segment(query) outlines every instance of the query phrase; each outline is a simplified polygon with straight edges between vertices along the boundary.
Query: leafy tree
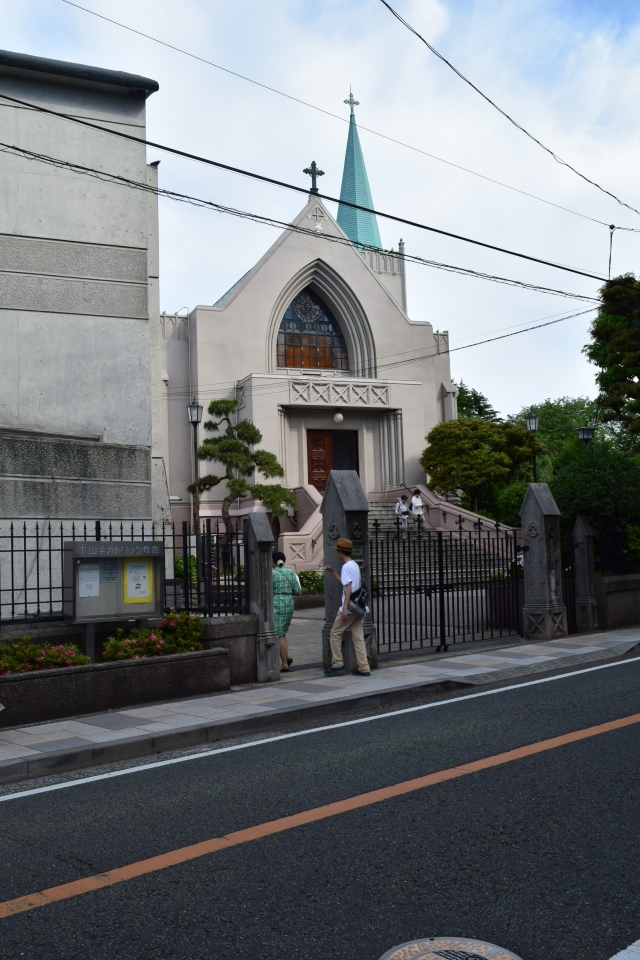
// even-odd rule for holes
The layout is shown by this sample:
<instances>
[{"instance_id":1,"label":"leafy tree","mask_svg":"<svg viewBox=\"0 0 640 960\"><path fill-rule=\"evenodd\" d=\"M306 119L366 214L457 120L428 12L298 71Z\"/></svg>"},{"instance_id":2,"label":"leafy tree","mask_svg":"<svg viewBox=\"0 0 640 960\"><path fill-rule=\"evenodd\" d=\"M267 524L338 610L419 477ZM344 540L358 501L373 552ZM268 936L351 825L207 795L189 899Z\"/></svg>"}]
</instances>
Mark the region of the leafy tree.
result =
<instances>
[{"instance_id":1,"label":"leafy tree","mask_svg":"<svg viewBox=\"0 0 640 960\"><path fill-rule=\"evenodd\" d=\"M565 534L569 536L578 513L585 515L594 528L603 572L630 572L630 565L638 566L640 556L638 535L640 531L640 457L603 440L596 440L592 446L586 446L577 439L571 445L566 447L561 458L556 462L554 474L549 484L561 512L561 521Z\"/></svg>"},{"instance_id":2,"label":"leafy tree","mask_svg":"<svg viewBox=\"0 0 640 960\"><path fill-rule=\"evenodd\" d=\"M578 428L584 426L595 426L597 439L607 440L614 443L619 443L617 432L609 425L598 424L599 412L597 402L586 397L562 397L555 400L548 399L543 402L525 407L517 414L509 417L510 422L524 426L526 416L530 413L539 417L538 436L548 451L538 459L538 477L541 482L549 482L553 474L555 460L561 457L567 445L574 447Z\"/></svg>"},{"instance_id":3,"label":"leafy tree","mask_svg":"<svg viewBox=\"0 0 640 960\"><path fill-rule=\"evenodd\" d=\"M602 304L590 330L591 342L583 349L589 361L601 368L596 378L600 391L598 402L603 422L618 424L633 440L635 449L640 449L640 283L633 274L629 273L607 281L600 291Z\"/></svg>"},{"instance_id":4,"label":"leafy tree","mask_svg":"<svg viewBox=\"0 0 640 960\"><path fill-rule=\"evenodd\" d=\"M523 408L519 413L508 418L510 422L525 426L525 418L529 413L537 415L539 419L538 432L539 437L546 447L551 458L559 456L567 443L575 440L578 427L594 425L598 415L597 403L585 397L562 397L555 400L547 399L543 402Z\"/></svg>"},{"instance_id":5,"label":"leafy tree","mask_svg":"<svg viewBox=\"0 0 640 960\"><path fill-rule=\"evenodd\" d=\"M429 487L442 495L460 488L469 498L472 510L477 511L480 500L490 503L499 488L510 484L521 476L528 477L534 453L542 453L545 449L536 436L520 426L509 423L491 423L485 420L468 418L449 421L438 425L426 437L428 445L419 461L429 477Z\"/></svg>"},{"instance_id":6,"label":"leafy tree","mask_svg":"<svg viewBox=\"0 0 640 960\"><path fill-rule=\"evenodd\" d=\"M459 384L452 381L458 390L457 406L459 419L482 419L492 422L498 422L500 418L497 412L491 405L487 397L478 391L468 386L461 380Z\"/></svg>"},{"instance_id":7,"label":"leafy tree","mask_svg":"<svg viewBox=\"0 0 640 960\"><path fill-rule=\"evenodd\" d=\"M489 514L502 523L519 528L521 522L520 511L528 489L528 480L517 480L512 483L499 489L495 492L493 505L489 509Z\"/></svg>"},{"instance_id":8,"label":"leafy tree","mask_svg":"<svg viewBox=\"0 0 640 960\"><path fill-rule=\"evenodd\" d=\"M219 462L224 468L224 473L217 475L211 474L198 479L198 488L202 493L225 481L228 492L222 503L222 515L228 537L232 535L230 505L234 500L252 497L260 501L275 517L285 514L284 504L296 506L295 493L279 484L252 483L248 480L258 472L267 478L284 477L284 472L275 455L267 451L252 449L262 441L262 434L249 419L240 420L234 426L231 417L238 412L239 400L219 399L210 402L208 412L214 419L205 422L204 429L218 435L205 438L198 451L198 459ZM226 422L224 432L220 432ZM188 488L193 492L194 485Z\"/></svg>"}]
</instances>

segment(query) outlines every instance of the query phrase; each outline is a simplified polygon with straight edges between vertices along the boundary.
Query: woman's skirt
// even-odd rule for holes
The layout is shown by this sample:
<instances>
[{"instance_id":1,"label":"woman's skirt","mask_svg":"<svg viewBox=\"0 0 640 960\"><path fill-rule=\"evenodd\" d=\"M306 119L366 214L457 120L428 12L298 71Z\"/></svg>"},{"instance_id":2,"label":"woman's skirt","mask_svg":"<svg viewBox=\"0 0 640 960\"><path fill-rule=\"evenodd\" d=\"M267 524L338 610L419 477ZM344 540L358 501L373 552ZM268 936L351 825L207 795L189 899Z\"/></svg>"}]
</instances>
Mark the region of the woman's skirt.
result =
<instances>
[{"instance_id":1,"label":"woman's skirt","mask_svg":"<svg viewBox=\"0 0 640 960\"><path fill-rule=\"evenodd\" d=\"M292 595L280 594L274 594L275 632L279 638L286 635L290 627L294 611L294 601Z\"/></svg>"}]
</instances>

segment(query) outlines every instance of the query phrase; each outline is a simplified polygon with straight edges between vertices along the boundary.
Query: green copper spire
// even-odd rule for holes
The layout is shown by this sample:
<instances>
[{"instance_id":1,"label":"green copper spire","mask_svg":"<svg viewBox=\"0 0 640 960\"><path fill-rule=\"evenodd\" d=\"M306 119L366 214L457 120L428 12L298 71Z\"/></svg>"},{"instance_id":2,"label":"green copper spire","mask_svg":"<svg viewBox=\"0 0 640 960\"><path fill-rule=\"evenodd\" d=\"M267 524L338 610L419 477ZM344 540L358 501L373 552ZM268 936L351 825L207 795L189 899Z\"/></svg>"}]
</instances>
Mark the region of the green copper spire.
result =
<instances>
[{"instance_id":1,"label":"green copper spire","mask_svg":"<svg viewBox=\"0 0 640 960\"><path fill-rule=\"evenodd\" d=\"M355 119L354 106L359 104L350 90L349 98L343 102L349 105L351 112L347 146L346 150L337 220L339 225L350 240L357 243L382 249L381 241L375 214L344 205L344 201L373 209L373 203Z\"/></svg>"}]
</instances>

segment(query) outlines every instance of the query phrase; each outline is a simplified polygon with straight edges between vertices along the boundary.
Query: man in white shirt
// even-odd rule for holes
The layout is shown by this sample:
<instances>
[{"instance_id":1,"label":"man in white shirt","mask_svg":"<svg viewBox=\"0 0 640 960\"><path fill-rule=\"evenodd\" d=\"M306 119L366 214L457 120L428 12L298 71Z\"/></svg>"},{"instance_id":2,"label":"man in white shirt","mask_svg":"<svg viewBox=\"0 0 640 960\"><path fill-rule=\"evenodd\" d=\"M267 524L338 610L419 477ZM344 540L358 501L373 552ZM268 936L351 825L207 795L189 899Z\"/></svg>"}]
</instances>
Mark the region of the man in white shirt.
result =
<instances>
[{"instance_id":1,"label":"man in white shirt","mask_svg":"<svg viewBox=\"0 0 640 960\"><path fill-rule=\"evenodd\" d=\"M342 651L342 639L346 630L350 628L358 668L352 672L356 676L370 676L370 669L367 657L362 617L348 612L349 600L361 588L361 575L359 566L351 557L353 546L351 541L345 538L338 541L336 549L339 558L343 565L339 574L330 566L326 566L325 571L331 573L335 579L343 587L341 604L330 634L332 661L331 667L323 672L329 677L345 673Z\"/></svg>"}]
</instances>

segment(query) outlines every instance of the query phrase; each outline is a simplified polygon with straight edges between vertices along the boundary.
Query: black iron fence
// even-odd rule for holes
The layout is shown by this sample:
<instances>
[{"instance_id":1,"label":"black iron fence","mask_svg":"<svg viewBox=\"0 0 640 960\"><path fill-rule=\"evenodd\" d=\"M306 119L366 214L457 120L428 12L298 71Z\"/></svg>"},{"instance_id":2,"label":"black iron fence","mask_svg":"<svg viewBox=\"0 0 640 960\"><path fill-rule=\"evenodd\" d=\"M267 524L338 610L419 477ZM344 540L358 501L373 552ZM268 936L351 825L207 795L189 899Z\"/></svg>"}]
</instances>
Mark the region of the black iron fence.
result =
<instances>
[{"instance_id":1,"label":"black iron fence","mask_svg":"<svg viewBox=\"0 0 640 960\"><path fill-rule=\"evenodd\" d=\"M567 628L569 633L577 633L578 629L576 605L575 561L572 550L569 557L563 556L562 587L562 598L566 608L567 620Z\"/></svg>"},{"instance_id":2,"label":"black iron fence","mask_svg":"<svg viewBox=\"0 0 640 960\"><path fill-rule=\"evenodd\" d=\"M243 613L249 610L249 585L244 574L244 553L245 531L243 523L234 520L228 530L219 518L205 520L196 532L188 524L156 523L137 521L0 520L0 623L61 619L63 606L63 548L66 541L163 541L165 550L164 578L166 609L197 611L209 616Z\"/></svg>"},{"instance_id":3,"label":"black iron fence","mask_svg":"<svg viewBox=\"0 0 640 960\"><path fill-rule=\"evenodd\" d=\"M424 531L419 524L407 531L383 532L378 522L373 521L370 538L372 585L372 614L375 621L379 652L388 653L433 647L445 651L449 644L510 636L521 633L521 615L523 600L523 582L515 532L480 522L473 531L447 532Z\"/></svg>"}]
</instances>

